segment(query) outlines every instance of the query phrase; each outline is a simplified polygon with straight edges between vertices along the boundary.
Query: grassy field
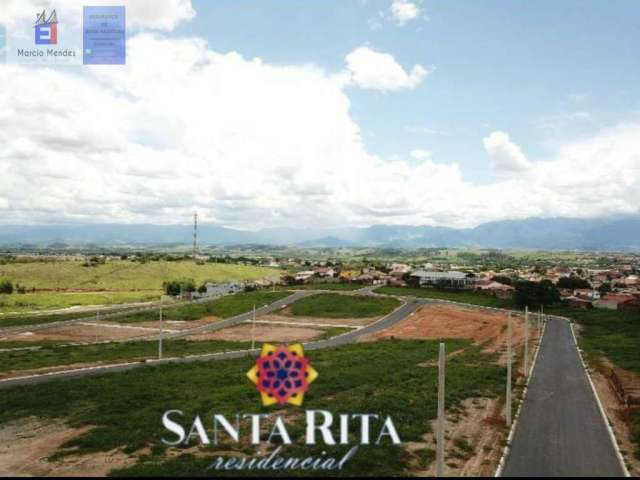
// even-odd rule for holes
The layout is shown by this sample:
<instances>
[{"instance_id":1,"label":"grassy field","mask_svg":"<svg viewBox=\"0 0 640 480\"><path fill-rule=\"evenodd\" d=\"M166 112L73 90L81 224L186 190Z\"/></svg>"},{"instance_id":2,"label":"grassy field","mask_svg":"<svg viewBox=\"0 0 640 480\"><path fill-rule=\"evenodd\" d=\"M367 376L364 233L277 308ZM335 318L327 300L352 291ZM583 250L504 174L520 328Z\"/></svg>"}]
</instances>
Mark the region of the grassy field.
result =
<instances>
[{"instance_id":1,"label":"grassy field","mask_svg":"<svg viewBox=\"0 0 640 480\"><path fill-rule=\"evenodd\" d=\"M33 311L61 309L76 306L98 306L158 300L162 294L161 290L120 292L66 293L46 292L5 295L0 295L0 314L20 314ZM0 316L0 323L3 317Z\"/></svg>"},{"instance_id":2,"label":"grassy field","mask_svg":"<svg viewBox=\"0 0 640 480\"><path fill-rule=\"evenodd\" d=\"M0 423L37 416L43 420L61 418L76 427L92 425L96 427L68 442L55 457L63 458L66 453L88 454L121 448L130 453L150 446L149 453L139 458L138 465L112 473L117 475L208 476L213 472L206 469L217 451L235 451L257 455L244 434L241 445L227 444L201 449L206 451L196 455L179 450L169 457L160 439L168 434L161 425L161 416L167 409L181 409L190 420L197 412L210 429L210 416L213 412L225 414L230 419L237 413L297 413L296 407L268 408L260 406L258 394L244 375L254 362L249 358L212 363L161 366L139 369L124 373L10 389L0 396ZM326 409L335 413L362 412L391 415L403 442L420 441L423 434L430 431L430 421L436 417L437 369L432 362L437 358L438 341L388 341L351 345L315 352L310 355L314 367L320 375L305 398L304 409ZM448 361L446 406L454 409L466 398L477 396L497 397L503 392L505 369L495 365L495 356L481 353L479 348L462 341L447 341L447 351L464 350ZM435 453L427 448L411 453L401 447L384 442L380 445L361 446L357 454L346 466L341 475L398 475L407 473L415 462L426 468L431 462ZM288 415L288 425L294 444L283 448L282 454L296 456L320 455L323 450L335 458L345 453L349 446L301 446L298 439L304 431L300 415Z\"/></svg>"},{"instance_id":3,"label":"grassy field","mask_svg":"<svg viewBox=\"0 0 640 480\"><path fill-rule=\"evenodd\" d=\"M362 318L380 316L388 314L400 305L400 302L392 298L369 297L359 296L349 296L334 294L318 294L298 300L291 307L291 314L298 316L303 316L325 318Z\"/></svg>"},{"instance_id":4,"label":"grassy field","mask_svg":"<svg viewBox=\"0 0 640 480\"><path fill-rule=\"evenodd\" d=\"M375 290L376 293L401 296L411 296L425 298L441 299L483 306L499 308L514 309L515 307L511 300L506 300L494 297L471 291L446 291L434 289L403 287L381 287Z\"/></svg>"},{"instance_id":5,"label":"grassy field","mask_svg":"<svg viewBox=\"0 0 640 480\"><path fill-rule=\"evenodd\" d=\"M213 316L221 318L229 318L252 310L254 305L258 308L288 296L293 292L287 291L278 291L274 292L266 291L255 291L251 292L241 293L226 296L204 303L193 303L177 307L173 307L164 309L163 316L166 320L177 320L188 321L197 320L209 316ZM147 311L115 319L118 323L133 323L159 320L159 311Z\"/></svg>"},{"instance_id":6,"label":"grassy field","mask_svg":"<svg viewBox=\"0 0 640 480\"><path fill-rule=\"evenodd\" d=\"M226 318L248 311L253 308L254 303L258 307L288 296L292 292L284 291L269 292L263 291L241 293L224 297L201 304L194 303L175 307L167 306L164 310L164 318L170 320L195 320L207 316L215 316ZM24 326L37 324L41 324L92 316L96 314L96 311L86 312L64 313L10 316L0 316L0 327ZM159 318L158 310L153 310L116 318L109 320L122 323L131 323L153 321Z\"/></svg>"},{"instance_id":7,"label":"grassy field","mask_svg":"<svg viewBox=\"0 0 640 480\"><path fill-rule=\"evenodd\" d=\"M35 351L27 350L8 352L0 352L0 372L6 372L57 366L99 362L106 363L111 363L123 361L133 361L158 357L158 342L140 341L139 342L115 343L75 346L45 346ZM210 341L166 340L163 344L163 357L174 357L234 350L241 350L250 348L250 343L244 342Z\"/></svg>"},{"instance_id":8,"label":"grassy field","mask_svg":"<svg viewBox=\"0 0 640 480\"><path fill-rule=\"evenodd\" d=\"M5 278L22 285L28 289L98 291L130 291L145 290L160 291L165 281L183 278L193 279L198 284L208 281L217 282L234 280L241 281L258 279L267 276L279 276L281 270L229 264L207 263L200 266L189 260L172 262L158 261L143 263L121 260L116 260L92 267L84 267L82 261L65 261L14 263L0 265L0 279Z\"/></svg>"}]
</instances>

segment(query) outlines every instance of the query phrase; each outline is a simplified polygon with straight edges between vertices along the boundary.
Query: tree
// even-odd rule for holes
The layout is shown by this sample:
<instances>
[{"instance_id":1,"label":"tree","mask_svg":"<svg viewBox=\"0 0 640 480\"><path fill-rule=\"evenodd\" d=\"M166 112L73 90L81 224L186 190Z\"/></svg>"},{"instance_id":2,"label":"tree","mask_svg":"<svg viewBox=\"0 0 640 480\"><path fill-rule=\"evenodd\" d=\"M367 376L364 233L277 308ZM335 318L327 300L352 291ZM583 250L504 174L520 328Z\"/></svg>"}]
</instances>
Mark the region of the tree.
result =
<instances>
[{"instance_id":1,"label":"tree","mask_svg":"<svg viewBox=\"0 0 640 480\"><path fill-rule=\"evenodd\" d=\"M402 275L402 280L405 281L408 286L416 288L420 286L420 282L418 277L412 276L411 273L406 273Z\"/></svg>"},{"instance_id":2,"label":"tree","mask_svg":"<svg viewBox=\"0 0 640 480\"><path fill-rule=\"evenodd\" d=\"M492 278L492 281L506 285L512 286L513 282L511 278L506 276L497 275Z\"/></svg>"},{"instance_id":3,"label":"tree","mask_svg":"<svg viewBox=\"0 0 640 480\"><path fill-rule=\"evenodd\" d=\"M0 294L12 294L14 289L13 284L8 280L3 280L1 281L0 282Z\"/></svg>"},{"instance_id":4,"label":"tree","mask_svg":"<svg viewBox=\"0 0 640 480\"><path fill-rule=\"evenodd\" d=\"M563 277L559 279L558 284L558 288L569 289L587 289L592 288L590 284L587 280L574 276L568 277Z\"/></svg>"},{"instance_id":5,"label":"tree","mask_svg":"<svg viewBox=\"0 0 640 480\"><path fill-rule=\"evenodd\" d=\"M602 294L604 294L608 293L612 291L612 288L610 283L604 283L598 287L598 291Z\"/></svg>"},{"instance_id":6,"label":"tree","mask_svg":"<svg viewBox=\"0 0 640 480\"><path fill-rule=\"evenodd\" d=\"M541 305L550 306L560 301L560 295L556 286L550 280L544 280L538 283L529 281L520 281L516 282L515 287L514 301L519 308L529 307L531 309L538 309Z\"/></svg>"},{"instance_id":7,"label":"tree","mask_svg":"<svg viewBox=\"0 0 640 480\"><path fill-rule=\"evenodd\" d=\"M179 296L180 294L197 291L194 280L190 279L183 279L181 280L177 280L167 281L163 283L163 288L166 295L175 296Z\"/></svg>"}]
</instances>

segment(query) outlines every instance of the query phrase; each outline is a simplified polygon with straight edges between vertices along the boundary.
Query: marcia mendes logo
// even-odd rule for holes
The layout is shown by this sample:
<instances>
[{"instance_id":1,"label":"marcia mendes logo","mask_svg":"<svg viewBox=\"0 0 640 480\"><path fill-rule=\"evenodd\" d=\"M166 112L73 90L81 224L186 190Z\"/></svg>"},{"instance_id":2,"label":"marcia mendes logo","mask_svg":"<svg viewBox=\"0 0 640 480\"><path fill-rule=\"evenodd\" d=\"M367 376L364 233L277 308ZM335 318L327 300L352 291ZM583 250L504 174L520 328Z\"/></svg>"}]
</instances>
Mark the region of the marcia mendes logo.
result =
<instances>
[{"instance_id":1,"label":"marcia mendes logo","mask_svg":"<svg viewBox=\"0 0 640 480\"><path fill-rule=\"evenodd\" d=\"M257 359L254 367L247 373L247 377L253 382L260 393L263 405L267 406L275 404L283 405L287 403L297 406L301 406L304 400L304 396L312 382L318 377L318 373L310 364L309 359L305 357L302 344L295 344L290 346L282 345L277 346L270 344L264 344L260 355Z\"/></svg>"},{"instance_id":2,"label":"marcia mendes logo","mask_svg":"<svg viewBox=\"0 0 640 480\"><path fill-rule=\"evenodd\" d=\"M46 11L44 10L38 15L34 26L35 32L35 45L53 45L57 44L58 30L58 23L56 10L53 10L47 20L46 15Z\"/></svg>"}]
</instances>

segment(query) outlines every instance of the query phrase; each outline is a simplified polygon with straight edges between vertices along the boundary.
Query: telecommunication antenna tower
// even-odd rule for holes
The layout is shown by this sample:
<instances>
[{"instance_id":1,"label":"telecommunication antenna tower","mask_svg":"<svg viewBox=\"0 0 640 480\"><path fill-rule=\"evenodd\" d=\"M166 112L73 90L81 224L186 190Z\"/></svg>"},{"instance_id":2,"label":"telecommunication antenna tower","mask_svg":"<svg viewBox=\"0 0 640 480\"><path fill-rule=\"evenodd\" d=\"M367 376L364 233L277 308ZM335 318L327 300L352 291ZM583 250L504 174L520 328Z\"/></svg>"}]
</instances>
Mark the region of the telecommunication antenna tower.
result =
<instances>
[{"instance_id":1,"label":"telecommunication antenna tower","mask_svg":"<svg viewBox=\"0 0 640 480\"><path fill-rule=\"evenodd\" d=\"M194 261L196 259L197 249L197 238L198 218L198 214L196 211L194 214L194 219L193 240L193 257Z\"/></svg>"}]
</instances>

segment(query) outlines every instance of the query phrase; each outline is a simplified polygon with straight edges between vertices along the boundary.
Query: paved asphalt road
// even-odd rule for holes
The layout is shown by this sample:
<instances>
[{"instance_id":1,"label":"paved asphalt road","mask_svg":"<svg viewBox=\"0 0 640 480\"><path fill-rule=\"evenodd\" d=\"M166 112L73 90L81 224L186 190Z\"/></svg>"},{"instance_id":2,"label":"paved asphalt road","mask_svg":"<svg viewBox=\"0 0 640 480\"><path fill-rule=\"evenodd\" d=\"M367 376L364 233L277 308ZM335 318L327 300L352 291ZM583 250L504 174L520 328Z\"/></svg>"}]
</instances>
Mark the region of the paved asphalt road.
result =
<instances>
[{"instance_id":1,"label":"paved asphalt road","mask_svg":"<svg viewBox=\"0 0 640 480\"><path fill-rule=\"evenodd\" d=\"M624 474L580 359L568 321L552 317L547 324L545 333L518 422L502 476L599 476L610 477Z\"/></svg>"},{"instance_id":2,"label":"paved asphalt road","mask_svg":"<svg viewBox=\"0 0 640 480\"><path fill-rule=\"evenodd\" d=\"M200 361L222 360L257 355L259 351L241 350L243 351L225 352L159 360L150 360L142 362L128 362L98 367L91 367L9 379L0 380L0 390L25 385L31 385L56 380L65 380L87 376L109 373L121 372L144 366L174 363L190 363ZM408 302L381 319L363 328L329 339L304 344L306 350L314 350L339 346L354 342L360 337L380 331L397 323L414 312L423 303L410 299ZM275 311L296 300L313 293L308 291L296 293L270 305L264 307L256 311L257 315ZM251 319L252 311L220 322L216 322L215 329L232 326ZM215 325L207 325L205 331L211 331ZM194 328L185 333L194 334Z\"/></svg>"}]
</instances>

